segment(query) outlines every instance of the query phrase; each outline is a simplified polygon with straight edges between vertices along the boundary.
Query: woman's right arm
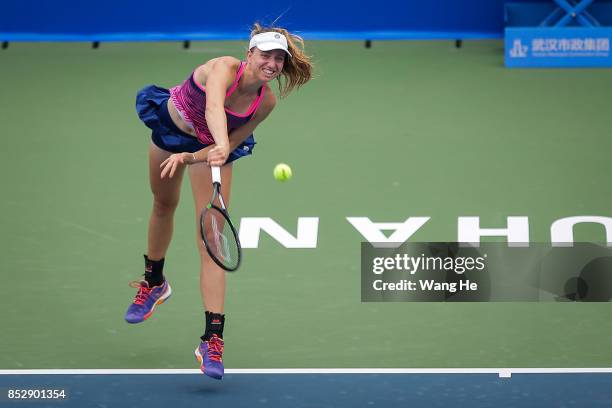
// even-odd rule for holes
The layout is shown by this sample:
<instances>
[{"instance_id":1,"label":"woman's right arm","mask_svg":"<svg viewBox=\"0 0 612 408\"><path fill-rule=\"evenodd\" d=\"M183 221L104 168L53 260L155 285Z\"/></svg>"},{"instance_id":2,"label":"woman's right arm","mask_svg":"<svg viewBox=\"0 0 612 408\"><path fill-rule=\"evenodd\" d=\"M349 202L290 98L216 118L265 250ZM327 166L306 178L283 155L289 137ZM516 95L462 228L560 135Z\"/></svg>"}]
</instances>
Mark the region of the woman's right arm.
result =
<instances>
[{"instance_id":1,"label":"woman's right arm","mask_svg":"<svg viewBox=\"0 0 612 408\"><path fill-rule=\"evenodd\" d=\"M227 127L227 119L224 107L225 103L225 96L228 88L233 82L236 74L237 68L236 60L230 57L224 57L217 60L213 63L208 73L205 84L206 94L206 103L205 116L208 127L215 142L215 146L207 154L208 162L211 166L220 166L224 164L228 157L230 152L230 146Z\"/></svg>"}]
</instances>

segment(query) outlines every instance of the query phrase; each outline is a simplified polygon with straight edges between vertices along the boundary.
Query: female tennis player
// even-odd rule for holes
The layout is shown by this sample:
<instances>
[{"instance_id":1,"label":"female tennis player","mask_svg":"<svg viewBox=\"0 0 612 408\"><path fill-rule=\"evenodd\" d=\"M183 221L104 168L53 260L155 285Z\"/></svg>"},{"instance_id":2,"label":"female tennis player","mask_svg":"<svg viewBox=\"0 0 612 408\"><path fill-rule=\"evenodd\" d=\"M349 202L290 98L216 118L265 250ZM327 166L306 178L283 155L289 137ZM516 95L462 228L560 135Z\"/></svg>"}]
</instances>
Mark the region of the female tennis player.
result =
<instances>
[{"instance_id":1,"label":"female tennis player","mask_svg":"<svg viewBox=\"0 0 612 408\"><path fill-rule=\"evenodd\" d=\"M152 142L149 147L149 176L153 199L153 207L148 230L148 248L145 257L145 279L132 284L138 291L125 316L127 323L139 323L150 317L156 307L171 296L171 288L163 273L165 257L173 233L173 216L179 202L180 188L185 168L188 169L196 211L196 222L198 232L200 210L209 202L212 193L211 166L221 166L222 188L221 192L227 205L229 201L234 160L252 154L255 143L252 133L261 122L266 119L276 104L276 98L269 85L270 81L277 79L281 98L311 79L312 64L304 52L302 39L282 28L261 26L254 24L245 61L226 56L213 59L197 67L183 83L168 90L152 85L146 87L138 92L136 106L139 117L152 131ZM211 377L221 380L224 370L222 359L223 347L225 273L209 256L198 233L196 239L200 257L200 286L205 312L205 330L196 353L202 372Z\"/></svg>"}]
</instances>

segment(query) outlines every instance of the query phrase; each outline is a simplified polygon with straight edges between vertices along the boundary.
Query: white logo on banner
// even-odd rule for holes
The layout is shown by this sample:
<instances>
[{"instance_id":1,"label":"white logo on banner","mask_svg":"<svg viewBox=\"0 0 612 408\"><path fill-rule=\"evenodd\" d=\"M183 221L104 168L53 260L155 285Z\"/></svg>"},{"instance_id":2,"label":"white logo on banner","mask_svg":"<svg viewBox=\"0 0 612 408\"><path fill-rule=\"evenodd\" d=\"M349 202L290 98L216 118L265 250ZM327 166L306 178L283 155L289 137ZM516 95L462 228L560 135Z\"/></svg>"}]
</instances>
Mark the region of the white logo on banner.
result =
<instances>
[{"instance_id":1,"label":"white logo on banner","mask_svg":"<svg viewBox=\"0 0 612 408\"><path fill-rule=\"evenodd\" d=\"M297 232L294 236L270 217L241 217L239 236L243 248L260 248L260 232L266 232L271 239L275 240L285 248L298 249L314 249L318 247L319 217L297 217ZM394 222L374 222L368 217L345 217L361 236L355 235L355 245L364 240L374 244L378 247L398 247L401 243L406 242L429 221L430 217L408 217L404 221ZM459 216L457 220L457 242L463 242L473 244L481 243L481 237L505 237L507 242L511 244L525 244L530 242L530 231L529 218L525 216L508 216L502 225L481 227L480 216ZM570 246L574 241L574 227L584 223L598 224L603 227L607 246L612 248L612 217L587 215L566 217L555 220L550 227L550 242L555 246ZM330 235L326 240L329 245L335 244L335 238ZM383 233L383 230L393 231L388 235Z\"/></svg>"},{"instance_id":2,"label":"white logo on banner","mask_svg":"<svg viewBox=\"0 0 612 408\"><path fill-rule=\"evenodd\" d=\"M532 55L537 57L542 56L558 56L591 57L595 56L602 57L608 57L610 48L609 39L604 37L599 38L585 37L583 38L534 38L531 42Z\"/></svg>"},{"instance_id":3,"label":"white logo on banner","mask_svg":"<svg viewBox=\"0 0 612 408\"><path fill-rule=\"evenodd\" d=\"M520 39L514 39L513 42L513 48L509 50L509 53L512 58L526 58L527 56L528 47L523 45Z\"/></svg>"}]
</instances>

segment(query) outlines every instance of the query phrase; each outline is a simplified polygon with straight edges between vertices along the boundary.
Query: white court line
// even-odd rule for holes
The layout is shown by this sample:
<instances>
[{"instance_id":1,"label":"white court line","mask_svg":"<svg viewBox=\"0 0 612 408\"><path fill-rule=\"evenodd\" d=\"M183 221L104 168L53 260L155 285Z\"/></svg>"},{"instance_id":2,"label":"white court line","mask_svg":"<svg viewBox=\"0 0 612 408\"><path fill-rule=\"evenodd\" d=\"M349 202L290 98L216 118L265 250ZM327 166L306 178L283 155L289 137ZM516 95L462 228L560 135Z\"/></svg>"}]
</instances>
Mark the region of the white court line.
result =
<instances>
[{"instance_id":1,"label":"white court line","mask_svg":"<svg viewBox=\"0 0 612 408\"><path fill-rule=\"evenodd\" d=\"M433 368L419 369L397 368L317 368L285 369L226 369L225 374L498 374L500 378L509 378L514 374L573 374L600 373L612 373L612 368L603 368ZM0 370L0 375L129 375L182 374L201 374L200 369L16 369L14 370Z\"/></svg>"},{"instance_id":2,"label":"white court line","mask_svg":"<svg viewBox=\"0 0 612 408\"><path fill-rule=\"evenodd\" d=\"M74 228L87 233L112 242L121 242L117 238L100 232L95 230L76 223L60 219L59 221L64 225L70 227Z\"/></svg>"}]
</instances>

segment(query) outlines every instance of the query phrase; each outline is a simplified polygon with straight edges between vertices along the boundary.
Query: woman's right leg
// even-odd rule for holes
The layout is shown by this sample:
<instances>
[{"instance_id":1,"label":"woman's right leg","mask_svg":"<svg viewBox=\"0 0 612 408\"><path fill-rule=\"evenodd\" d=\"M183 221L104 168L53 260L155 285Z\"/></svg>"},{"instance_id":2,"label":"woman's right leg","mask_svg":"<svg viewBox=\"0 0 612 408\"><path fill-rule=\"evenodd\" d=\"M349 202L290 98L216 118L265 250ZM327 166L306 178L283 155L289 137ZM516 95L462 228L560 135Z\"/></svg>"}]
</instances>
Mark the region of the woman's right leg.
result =
<instances>
[{"instance_id":1,"label":"woman's right leg","mask_svg":"<svg viewBox=\"0 0 612 408\"><path fill-rule=\"evenodd\" d=\"M161 179L161 163L173 153L162 150L151 142L149 149L149 168L150 184L153 195L153 206L149 222L147 250L145 257L145 281L136 282L132 285L138 288L137 295L125 314L125 320L129 323L139 323L150 317L156 306L164 302L171 294L171 287L163 276L163 270L164 258L172 237L173 227L173 217L179 201L181 184L184 172L184 167L179 168L173 177Z\"/></svg>"},{"instance_id":2,"label":"woman's right leg","mask_svg":"<svg viewBox=\"0 0 612 408\"><path fill-rule=\"evenodd\" d=\"M184 173L185 166L178 168L175 174L172 178L167 177L163 179L160 177L161 173L160 164L169 157L172 153L166 151L161 149L151 142L149 149L149 174L151 190L153 195L153 206L149 222L148 235L147 255L150 260L160 260L164 258L170 243L173 231L173 217L179 201L180 195L180 189Z\"/></svg>"}]
</instances>

